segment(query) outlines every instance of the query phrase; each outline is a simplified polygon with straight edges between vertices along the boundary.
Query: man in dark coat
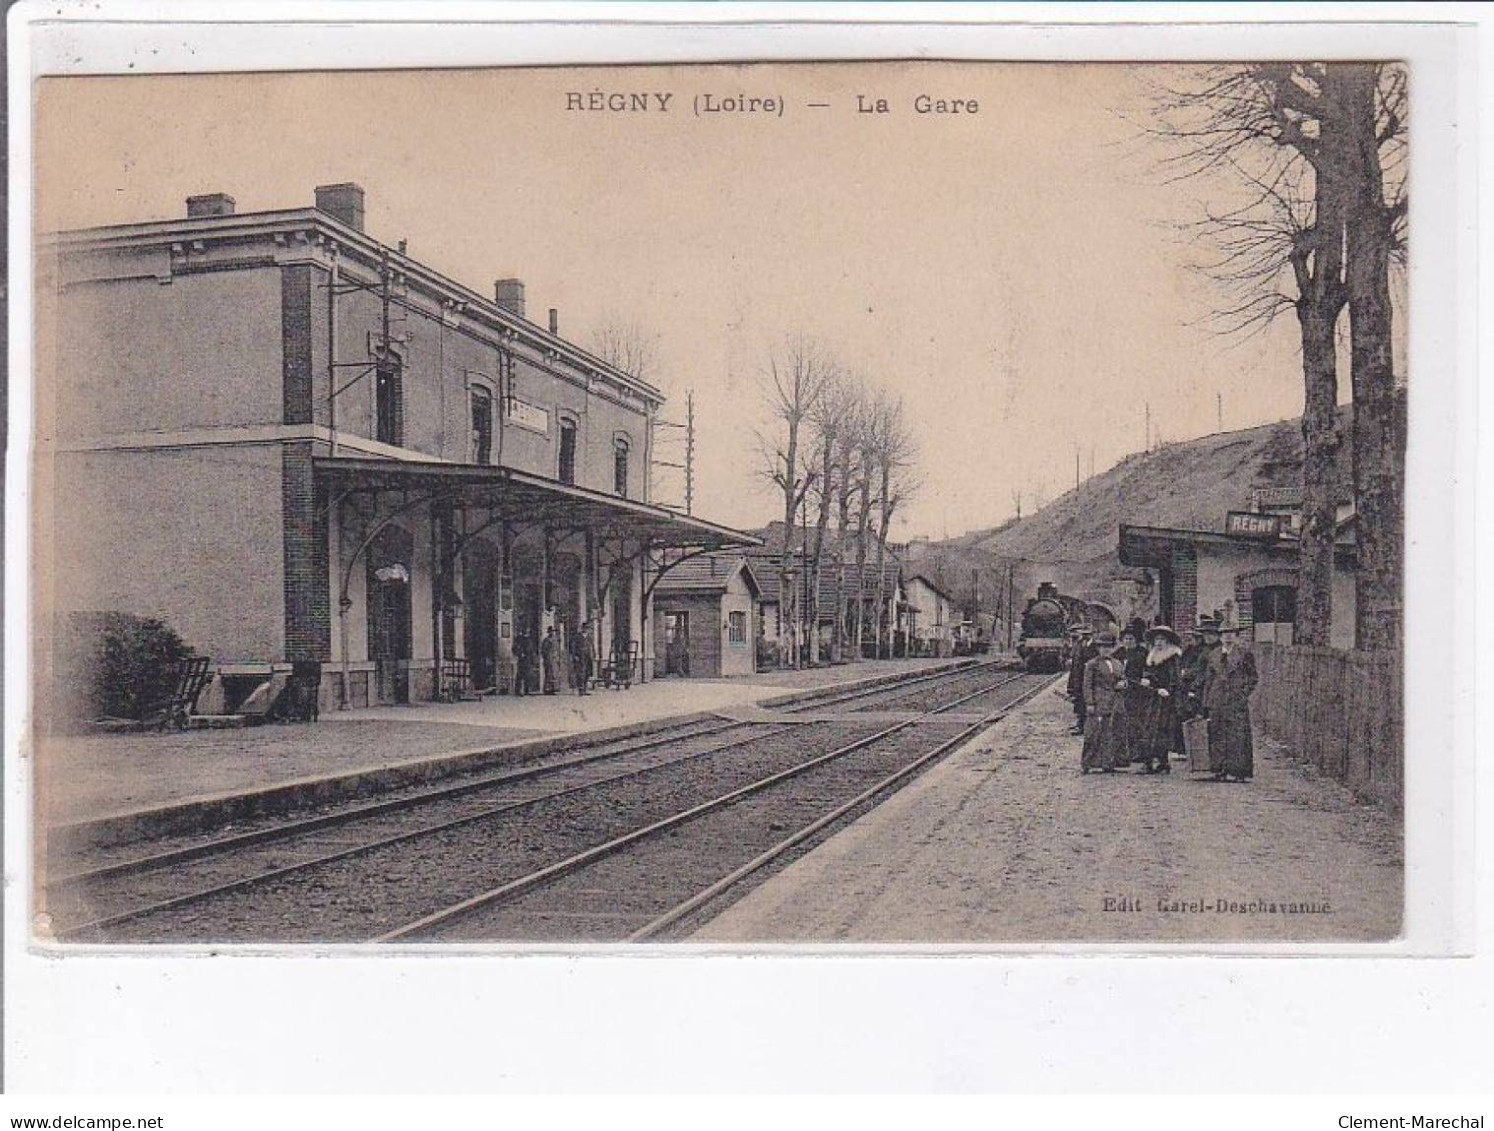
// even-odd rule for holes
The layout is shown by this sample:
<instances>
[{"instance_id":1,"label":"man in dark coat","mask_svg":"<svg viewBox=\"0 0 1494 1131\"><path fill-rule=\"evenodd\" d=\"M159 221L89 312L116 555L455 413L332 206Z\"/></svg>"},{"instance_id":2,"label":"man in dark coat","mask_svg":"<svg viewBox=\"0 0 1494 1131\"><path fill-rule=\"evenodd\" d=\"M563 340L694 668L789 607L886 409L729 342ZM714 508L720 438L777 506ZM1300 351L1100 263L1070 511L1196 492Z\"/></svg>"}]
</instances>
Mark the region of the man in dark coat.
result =
<instances>
[{"instance_id":1,"label":"man in dark coat","mask_svg":"<svg viewBox=\"0 0 1494 1131\"><path fill-rule=\"evenodd\" d=\"M1170 773L1169 751L1174 747L1180 735L1178 720L1178 669L1182 652L1180 639L1174 630L1162 624L1150 629L1150 641L1140 685L1146 691L1137 736L1137 752L1146 773Z\"/></svg>"},{"instance_id":2,"label":"man in dark coat","mask_svg":"<svg viewBox=\"0 0 1494 1131\"><path fill-rule=\"evenodd\" d=\"M1252 651L1238 646L1236 638L1241 629L1235 628L1227 632L1223 645L1210 651L1204 674L1202 704L1208 719L1210 758L1217 779L1244 781L1253 776L1253 746L1249 699L1259 680Z\"/></svg>"},{"instance_id":3,"label":"man in dark coat","mask_svg":"<svg viewBox=\"0 0 1494 1131\"><path fill-rule=\"evenodd\" d=\"M1202 683L1210 633L1215 632L1214 638L1217 642L1218 622L1212 618L1203 618L1196 628L1186 634L1178 671L1178 732L1173 749L1179 752L1186 752L1182 729L1184 723L1202 713L1201 698Z\"/></svg>"},{"instance_id":4,"label":"man in dark coat","mask_svg":"<svg viewBox=\"0 0 1494 1131\"><path fill-rule=\"evenodd\" d=\"M515 695L524 696L537 689L534 680L535 648L534 642L527 630L520 630L515 643Z\"/></svg>"},{"instance_id":5,"label":"man in dark coat","mask_svg":"<svg viewBox=\"0 0 1494 1131\"><path fill-rule=\"evenodd\" d=\"M1123 757L1123 730L1124 722L1123 699L1124 663L1116 654L1116 638L1113 632L1102 632L1094 640L1097 655L1086 664L1084 671L1083 696L1087 703L1086 726L1081 758L1081 773L1092 771L1113 772Z\"/></svg>"},{"instance_id":6,"label":"man in dark coat","mask_svg":"<svg viewBox=\"0 0 1494 1131\"><path fill-rule=\"evenodd\" d=\"M544 694L551 695L555 694L559 685L559 643L556 636L554 624L547 628L546 634L540 645L540 650L544 687Z\"/></svg>"},{"instance_id":7,"label":"man in dark coat","mask_svg":"<svg viewBox=\"0 0 1494 1131\"><path fill-rule=\"evenodd\" d=\"M579 695L587 695L595 664L595 644L593 638L593 622L587 619L573 639L572 647L573 680Z\"/></svg>"},{"instance_id":8,"label":"man in dark coat","mask_svg":"<svg viewBox=\"0 0 1494 1131\"><path fill-rule=\"evenodd\" d=\"M1067 691L1072 700L1076 721L1073 733L1082 735L1085 729L1086 703L1084 692L1084 674L1087 663L1099 655L1099 651L1092 643L1092 636L1087 629L1077 628L1071 631L1071 645L1072 655L1070 671L1067 683Z\"/></svg>"}]
</instances>

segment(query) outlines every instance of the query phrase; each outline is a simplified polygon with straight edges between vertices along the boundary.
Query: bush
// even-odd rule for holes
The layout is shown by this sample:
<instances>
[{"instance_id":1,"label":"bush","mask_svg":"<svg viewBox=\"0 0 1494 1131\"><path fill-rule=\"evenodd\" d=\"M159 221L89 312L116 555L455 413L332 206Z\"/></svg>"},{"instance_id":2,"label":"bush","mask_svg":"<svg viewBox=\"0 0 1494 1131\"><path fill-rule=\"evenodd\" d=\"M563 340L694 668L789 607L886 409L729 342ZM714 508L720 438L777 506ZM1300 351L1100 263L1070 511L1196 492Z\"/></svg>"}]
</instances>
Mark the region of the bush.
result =
<instances>
[{"instance_id":1,"label":"bush","mask_svg":"<svg viewBox=\"0 0 1494 1131\"><path fill-rule=\"evenodd\" d=\"M114 718L143 719L175 690L174 666L194 653L163 621L115 612L74 613L63 619L56 644L56 674L58 701L63 715L79 719Z\"/></svg>"}]
</instances>

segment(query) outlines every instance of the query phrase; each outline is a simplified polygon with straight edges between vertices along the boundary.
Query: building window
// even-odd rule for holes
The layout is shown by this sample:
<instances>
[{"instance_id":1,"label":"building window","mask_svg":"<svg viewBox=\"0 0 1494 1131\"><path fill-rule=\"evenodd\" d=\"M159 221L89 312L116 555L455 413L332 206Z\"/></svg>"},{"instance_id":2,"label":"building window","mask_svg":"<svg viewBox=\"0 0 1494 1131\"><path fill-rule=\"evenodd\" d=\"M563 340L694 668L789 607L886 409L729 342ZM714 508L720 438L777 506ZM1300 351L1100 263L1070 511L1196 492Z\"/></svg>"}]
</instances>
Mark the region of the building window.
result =
<instances>
[{"instance_id":1,"label":"building window","mask_svg":"<svg viewBox=\"0 0 1494 1131\"><path fill-rule=\"evenodd\" d=\"M620 437L615 440L614 473L614 489L616 494L623 497L628 497L628 475L629 445L626 439Z\"/></svg>"},{"instance_id":2,"label":"building window","mask_svg":"<svg viewBox=\"0 0 1494 1131\"><path fill-rule=\"evenodd\" d=\"M379 360L377 367L376 390L376 440L388 444L398 446L402 443L402 367L398 359L386 359Z\"/></svg>"},{"instance_id":3,"label":"building window","mask_svg":"<svg viewBox=\"0 0 1494 1131\"><path fill-rule=\"evenodd\" d=\"M473 462L482 465L491 464L493 431L493 405L491 393L487 389L478 387L471 390L472 444Z\"/></svg>"},{"instance_id":4,"label":"building window","mask_svg":"<svg viewBox=\"0 0 1494 1131\"><path fill-rule=\"evenodd\" d=\"M559 453L558 476L560 482L566 484L575 484L576 445L576 437L577 427L575 421L562 418L559 422Z\"/></svg>"},{"instance_id":5,"label":"building window","mask_svg":"<svg viewBox=\"0 0 1494 1131\"><path fill-rule=\"evenodd\" d=\"M747 613L740 611L731 611L728 616L728 639L730 644L745 644L747 640Z\"/></svg>"},{"instance_id":6,"label":"building window","mask_svg":"<svg viewBox=\"0 0 1494 1131\"><path fill-rule=\"evenodd\" d=\"M1252 589L1252 616L1255 640L1265 642L1287 644L1293 643L1295 616L1296 592L1293 586L1277 585Z\"/></svg>"}]
</instances>

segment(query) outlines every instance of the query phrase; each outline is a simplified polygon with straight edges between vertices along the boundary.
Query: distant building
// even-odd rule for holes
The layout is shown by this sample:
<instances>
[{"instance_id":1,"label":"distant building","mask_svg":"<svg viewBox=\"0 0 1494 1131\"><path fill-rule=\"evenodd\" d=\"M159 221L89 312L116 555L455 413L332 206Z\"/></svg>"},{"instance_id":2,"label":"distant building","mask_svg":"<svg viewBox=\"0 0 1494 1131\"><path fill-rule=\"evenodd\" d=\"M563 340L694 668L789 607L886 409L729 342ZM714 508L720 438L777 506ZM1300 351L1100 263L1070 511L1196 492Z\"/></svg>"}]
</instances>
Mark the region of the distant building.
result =
<instances>
[{"instance_id":1,"label":"distant building","mask_svg":"<svg viewBox=\"0 0 1494 1131\"><path fill-rule=\"evenodd\" d=\"M953 653L959 619L954 607L954 600L932 580L920 572L908 578L905 584L908 608L907 631L912 648L920 654L944 657ZM974 639L974 625L970 630L970 638Z\"/></svg>"},{"instance_id":2,"label":"distant building","mask_svg":"<svg viewBox=\"0 0 1494 1131\"><path fill-rule=\"evenodd\" d=\"M660 392L560 337L554 310L544 327L527 320L522 282L501 278L487 298L365 233L363 189L342 183L316 188L316 207L241 214L223 193L192 197L182 218L58 233L42 241L38 285L38 499L51 522L38 546L44 603L57 612L104 610L159 617L222 670L250 676L320 662L323 706L429 699L467 664L476 687L509 687L518 637L539 640L552 625L563 642L592 620L599 655L642 643L644 676L652 665L645 582L664 552L754 544L749 536L651 504L648 482Z\"/></svg>"},{"instance_id":3,"label":"distant building","mask_svg":"<svg viewBox=\"0 0 1494 1131\"><path fill-rule=\"evenodd\" d=\"M807 648L807 626L811 614L807 597L809 589L803 561L797 551L789 556L790 589L786 601L780 591L782 554L763 546L745 551L761 586L760 607L764 637L771 643L779 641L781 619L787 617L791 647ZM883 567L881 620L885 631L890 633L895 655L905 655L908 608L903 583L901 562L890 554ZM842 597L854 608L858 592L863 593L863 653L871 657L877 611L877 569L875 561L865 563L859 578L855 561L845 563ZM818 606L822 659L828 656L836 614L840 566L827 552L820 576ZM765 532L765 542L772 532Z\"/></svg>"},{"instance_id":4,"label":"distant building","mask_svg":"<svg viewBox=\"0 0 1494 1131\"><path fill-rule=\"evenodd\" d=\"M1158 617L1181 632L1193 628L1201 617L1220 613L1229 624L1247 628L1254 640L1290 644L1295 636L1301 494L1298 488L1259 488L1248 510L1228 512L1222 531L1187 530L1122 524L1119 533L1119 555L1122 565L1146 568L1156 574ZM1357 558L1353 509L1347 504L1339 508L1340 519L1335 541L1330 642L1334 647L1352 648L1355 641L1355 570Z\"/></svg>"}]
</instances>

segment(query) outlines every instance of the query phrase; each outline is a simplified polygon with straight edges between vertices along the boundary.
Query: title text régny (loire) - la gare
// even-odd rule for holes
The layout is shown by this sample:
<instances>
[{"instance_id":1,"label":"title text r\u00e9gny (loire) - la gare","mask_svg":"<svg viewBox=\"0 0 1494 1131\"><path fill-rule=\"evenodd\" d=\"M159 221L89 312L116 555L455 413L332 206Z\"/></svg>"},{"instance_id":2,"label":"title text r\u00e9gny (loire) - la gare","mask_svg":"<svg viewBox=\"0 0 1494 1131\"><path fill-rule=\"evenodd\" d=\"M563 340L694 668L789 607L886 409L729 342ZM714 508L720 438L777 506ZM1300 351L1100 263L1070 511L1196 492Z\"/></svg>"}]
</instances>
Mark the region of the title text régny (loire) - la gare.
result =
<instances>
[{"instance_id":1,"label":"title text r\u00e9gny (loire) - la gare","mask_svg":"<svg viewBox=\"0 0 1494 1131\"><path fill-rule=\"evenodd\" d=\"M849 110L859 114L881 115L911 112L918 115L976 115L981 111L978 99L942 93L919 92L910 99L896 99L868 93L856 93L851 101L789 101L777 93L701 92L677 101L675 91L624 91L595 88L590 90L565 92L565 111L570 112L623 115L642 114L670 114L686 108L697 117L716 115L742 115L783 117L786 109L825 110Z\"/></svg>"}]
</instances>

